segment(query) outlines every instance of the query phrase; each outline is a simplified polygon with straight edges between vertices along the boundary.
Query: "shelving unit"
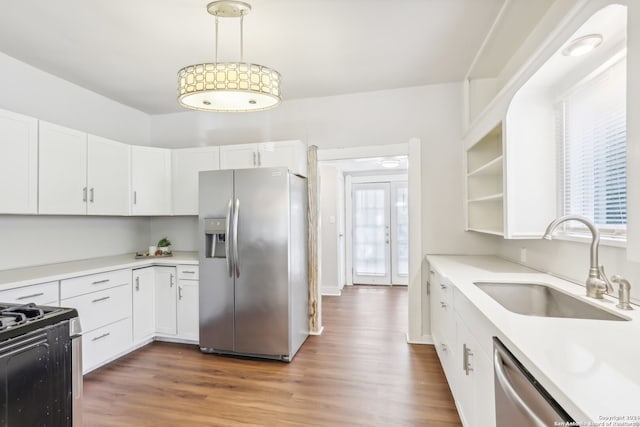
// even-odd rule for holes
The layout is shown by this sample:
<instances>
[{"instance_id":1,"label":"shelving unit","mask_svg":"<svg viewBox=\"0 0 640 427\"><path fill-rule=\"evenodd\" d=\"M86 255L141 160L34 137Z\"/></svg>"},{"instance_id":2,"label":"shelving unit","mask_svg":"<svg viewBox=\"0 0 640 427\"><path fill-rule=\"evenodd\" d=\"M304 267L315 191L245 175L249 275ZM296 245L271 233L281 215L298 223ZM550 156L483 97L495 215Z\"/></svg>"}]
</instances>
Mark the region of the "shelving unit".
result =
<instances>
[{"instance_id":1,"label":"shelving unit","mask_svg":"<svg viewBox=\"0 0 640 427\"><path fill-rule=\"evenodd\" d=\"M467 150L467 230L499 235L504 235L504 187L503 182L504 166L502 122L500 122L481 139Z\"/></svg>"}]
</instances>

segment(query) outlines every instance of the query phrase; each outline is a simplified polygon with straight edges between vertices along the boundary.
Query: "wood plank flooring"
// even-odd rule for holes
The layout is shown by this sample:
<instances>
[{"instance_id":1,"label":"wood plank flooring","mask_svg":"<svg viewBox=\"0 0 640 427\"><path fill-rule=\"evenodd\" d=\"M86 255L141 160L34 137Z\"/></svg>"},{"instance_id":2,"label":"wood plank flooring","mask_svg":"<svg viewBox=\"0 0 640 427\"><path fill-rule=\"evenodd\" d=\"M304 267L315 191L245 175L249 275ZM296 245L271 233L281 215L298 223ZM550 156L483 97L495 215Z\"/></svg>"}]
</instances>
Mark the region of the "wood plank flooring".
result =
<instances>
[{"instance_id":1,"label":"wood plank flooring","mask_svg":"<svg viewBox=\"0 0 640 427\"><path fill-rule=\"evenodd\" d=\"M406 343L407 291L406 287L372 287L356 286L346 288L341 297L322 297L324 334L309 337L291 363L236 358L202 354L196 346L164 343L153 343L86 376L84 383L84 426L453 426L461 424L434 348L427 345L410 345Z\"/></svg>"}]
</instances>

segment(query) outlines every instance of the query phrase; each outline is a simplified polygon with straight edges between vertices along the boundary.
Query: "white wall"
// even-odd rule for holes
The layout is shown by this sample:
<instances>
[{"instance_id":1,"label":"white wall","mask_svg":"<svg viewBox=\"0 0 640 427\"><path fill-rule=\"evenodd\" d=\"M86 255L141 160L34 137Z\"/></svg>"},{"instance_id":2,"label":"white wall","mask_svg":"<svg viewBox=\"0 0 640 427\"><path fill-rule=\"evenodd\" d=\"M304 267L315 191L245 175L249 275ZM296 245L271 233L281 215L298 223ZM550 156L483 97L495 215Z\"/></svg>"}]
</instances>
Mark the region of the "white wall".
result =
<instances>
[{"instance_id":1,"label":"white wall","mask_svg":"<svg viewBox=\"0 0 640 427\"><path fill-rule=\"evenodd\" d=\"M148 115L32 67L0 53L0 108L32 116L47 121L78 129L86 132L132 144L148 145L150 136L150 119ZM2 239L0 250L0 269L58 262L131 252L145 248L149 237L149 218L91 217L74 216L64 217L36 216L16 216L0 215L0 235Z\"/></svg>"},{"instance_id":2,"label":"white wall","mask_svg":"<svg viewBox=\"0 0 640 427\"><path fill-rule=\"evenodd\" d=\"M327 97L285 101L277 109L260 112L233 114L223 114L200 112L186 112L153 116L151 138L154 145L165 147L180 147L229 144L294 139L301 139L322 149L402 143L415 136L420 137L427 134L433 125L439 126L439 102L450 96L457 96L457 84L441 84Z\"/></svg>"},{"instance_id":3,"label":"white wall","mask_svg":"<svg viewBox=\"0 0 640 427\"><path fill-rule=\"evenodd\" d=\"M0 226L2 241L0 248L0 270L22 267L121 254L144 249L149 235L149 218L91 217L67 216L26 216L0 215Z\"/></svg>"},{"instance_id":4,"label":"white wall","mask_svg":"<svg viewBox=\"0 0 640 427\"><path fill-rule=\"evenodd\" d=\"M337 198L339 193L338 188L338 176L339 172L335 166L320 164L318 168L319 182L320 180L319 203L320 245L322 255L320 261L320 292L324 295L340 295L341 286L338 282L338 262L337 258L338 250L338 202ZM333 222L330 220L333 216Z\"/></svg>"},{"instance_id":5,"label":"white wall","mask_svg":"<svg viewBox=\"0 0 640 427\"><path fill-rule=\"evenodd\" d=\"M150 116L142 112L114 101L21 62L0 52L0 67L2 78L0 82L0 108L23 114L104 137L135 145L149 145L150 137Z\"/></svg>"},{"instance_id":6,"label":"white wall","mask_svg":"<svg viewBox=\"0 0 640 427\"><path fill-rule=\"evenodd\" d=\"M148 237L148 245L155 245L161 238L166 237L172 242L172 250L181 251L199 251L198 220L198 216L177 216L175 217L154 217L150 218L150 234Z\"/></svg>"}]
</instances>

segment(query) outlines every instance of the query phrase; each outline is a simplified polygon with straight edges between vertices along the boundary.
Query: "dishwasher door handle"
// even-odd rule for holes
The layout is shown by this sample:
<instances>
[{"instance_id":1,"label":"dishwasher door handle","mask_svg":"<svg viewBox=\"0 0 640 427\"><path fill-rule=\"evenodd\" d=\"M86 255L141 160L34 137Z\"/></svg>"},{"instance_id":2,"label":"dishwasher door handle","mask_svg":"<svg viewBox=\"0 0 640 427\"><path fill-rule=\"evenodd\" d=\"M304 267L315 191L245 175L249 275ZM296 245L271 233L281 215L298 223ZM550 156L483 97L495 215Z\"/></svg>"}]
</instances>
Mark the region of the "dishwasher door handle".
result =
<instances>
[{"instance_id":1,"label":"dishwasher door handle","mask_svg":"<svg viewBox=\"0 0 640 427\"><path fill-rule=\"evenodd\" d=\"M531 408L517 391L509 380L504 369L505 359L509 357L500 348L494 347L494 368L495 376L500 386L508 398L524 412L533 424L538 427L546 427L546 425Z\"/></svg>"}]
</instances>

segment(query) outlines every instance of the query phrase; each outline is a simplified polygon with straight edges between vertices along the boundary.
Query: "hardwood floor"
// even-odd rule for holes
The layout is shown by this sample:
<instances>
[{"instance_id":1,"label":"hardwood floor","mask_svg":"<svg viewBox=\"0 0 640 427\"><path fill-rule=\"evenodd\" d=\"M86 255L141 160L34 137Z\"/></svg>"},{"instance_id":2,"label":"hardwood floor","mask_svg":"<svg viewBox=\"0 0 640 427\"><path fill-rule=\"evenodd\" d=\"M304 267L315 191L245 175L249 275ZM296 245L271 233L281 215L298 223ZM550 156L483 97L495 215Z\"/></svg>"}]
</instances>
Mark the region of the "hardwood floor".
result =
<instances>
[{"instance_id":1,"label":"hardwood floor","mask_svg":"<svg viewBox=\"0 0 640 427\"><path fill-rule=\"evenodd\" d=\"M410 345L406 343L407 291L406 287L370 287L356 286L347 288L341 297L322 297L324 334L309 337L291 363L236 358L202 354L196 346L164 343L154 343L86 376L84 383L84 421L86 426L437 426L461 425L445 378L433 347L425 345Z\"/></svg>"}]
</instances>

